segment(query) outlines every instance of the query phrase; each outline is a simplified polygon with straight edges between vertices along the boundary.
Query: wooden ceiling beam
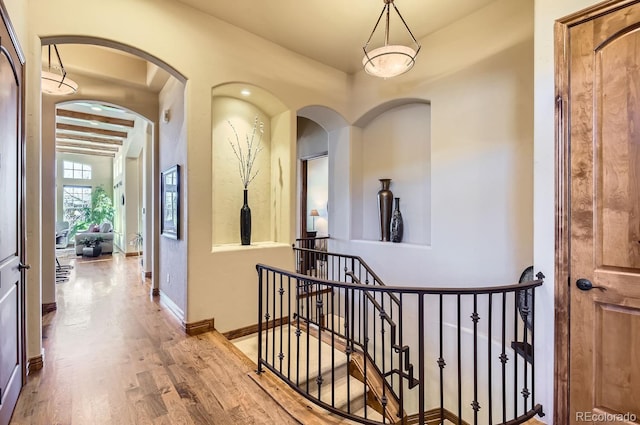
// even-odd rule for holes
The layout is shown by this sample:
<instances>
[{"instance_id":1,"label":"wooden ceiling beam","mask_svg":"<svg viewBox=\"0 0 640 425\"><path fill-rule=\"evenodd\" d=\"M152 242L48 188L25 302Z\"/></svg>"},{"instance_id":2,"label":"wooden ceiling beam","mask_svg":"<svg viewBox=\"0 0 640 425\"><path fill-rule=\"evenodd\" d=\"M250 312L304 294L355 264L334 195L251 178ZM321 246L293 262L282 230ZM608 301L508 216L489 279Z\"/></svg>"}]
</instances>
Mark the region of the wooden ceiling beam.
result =
<instances>
[{"instance_id":1,"label":"wooden ceiling beam","mask_svg":"<svg viewBox=\"0 0 640 425\"><path fill-rule=\"evenodd\" d=\"M69 153L80 154L98 156L102 156L114 158L116 153L108 152L90 151L73 148L56 148L56 152Z\"/></svg>"},{"instance_id":2,"label":"wooden ceiling beam","mask_svg":"<svg viewBox=\"0 0 640 425\"><path fill-rule=\"evenodd\" d=\"M128 133L119 131L102 129L61 123L56 123L56 129L88 133L104 135L114 137L127 138Z\"/></svg>"},{"instance_id":3,"label":"wooden ceiling beam","mask_svg":"<svg viewBox=\"0 0 640 425\"><path fill-rule=\"evenodd\" d=\"M89 144L73 142L66 142L60 141L56 143L56 147L80 148L95 150L109 152L118 152L119 148L115 146L102 146L93 144Z\"/></svg>"},{"instance_id":4,"label":"wooden ceiling beam","mask_svg":"<svg viewBox=\"0 0 640 425\"><path fill-rule=\"evenodd\" d=\"M86 113L73 111L62 109L57 109L56 114L57 116L62 117L72 118L85 120L90 121L95 121L103 123L116 125L120 125L133 128L135 123L133 120L129 120L105 116Z\"/></svg>"},{"instance_id":5,"label":"wooden ceiling beam","mask_svg":"<svg viewBox=\"0 0 640 425\"><path fill-rule=\"evenodd\" d=\"M66 139L97 143L103 144L123 146L123 141L120 139L116 139L96 137L74 134L67 133L63 133L59 132L60 133L56 133L56 139Z\"/></svg>"}]
</instances>

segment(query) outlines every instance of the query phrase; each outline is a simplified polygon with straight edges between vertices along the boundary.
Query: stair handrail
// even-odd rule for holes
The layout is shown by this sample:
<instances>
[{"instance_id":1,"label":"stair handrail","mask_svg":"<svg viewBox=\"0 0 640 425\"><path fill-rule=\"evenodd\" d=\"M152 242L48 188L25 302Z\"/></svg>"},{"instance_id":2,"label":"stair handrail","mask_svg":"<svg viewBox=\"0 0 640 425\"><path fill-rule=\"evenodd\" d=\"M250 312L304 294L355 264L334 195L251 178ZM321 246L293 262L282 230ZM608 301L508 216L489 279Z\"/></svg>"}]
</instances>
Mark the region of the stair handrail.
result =
<instances>
[{"instance_id":1,"label":"stair handrail","mask_svg":"<svg viewBox=\"0 0 640 425\"><path fill-rule=\"evenodd\" d=\"M491 295L502 295L502 354L498 357L502 363L503 378L502 389L504 398L505 385L504 381L505 365L509 358L505 354L505 333L506 295L511 294L516 299L522 292L531 293L532 299L531 309L525 309L521 314L535 314L535 294L533 290L542 285L544 276L539 273L536 280L528 282L505 285L466 288L454 287L417 287L370 285L354 282L330 280L315 276L311 276L261 264L256 264L259 279L258 330L262 332L262 320L265 319L268 327L270 317L275 320L275 316L269 316L275 313L276 304L275 297L279 294L281 300L285 293L289 294L292 292L283 290L283 281L293 282L296 287L309 284L329 288L333 291L340 290L347 294L362 293L375 300L375 293L395 294L402 299L406 296L417 296L417 316L418 334L420 339L418 349L419 364L418 379L419 391L417 416L419 423L426 424L427 412L425 411L424 396L426 390L424 381L426 370L425 359L424 330L425 299L427 295L436 295L440 300L440 324L440 332L442 332L442 301L444 296L457 296L458 328L458 351L461 347L460 334L460 300L462 296L472 296L474 303L474 313L471 317L474 323L473 338L474 344L478 344L478 338L475 327L480 317L477 313L478 296L488 295L489 308L491 312ZM544 416L543 409L540 404L535 404L535 386L527 388L527 362L531 363L531 377L535 376L535 363L533 355L533 341L534 327L528 331L525 326L524 331L524 341L527 341L527 331L530 332L531 351L532 357L524 362L524 388L521 395L524 400L524 413L518 414L515 409L520 410L516 403L513 413L506 414L504 400L502 404L503 412L503 418L502 423L511 425L519 424L536 415ZM280 369L270 364L268 358L262 358L261 336L258 345L258 367L257 372L261 374L264 366L283 379L297 391L308 399L331 411L363 423L375 423L369 420L355 416L348 412L340 411L328 404L305 393L286 377L282 368L282 352L278 356L280 363ZM472 405L476 424L481 406L477 403L478 391L475 387ZM272 298L263 305L263 286L267 289L266 294L272 293ZM462 399L458 395L458 418L462 418ZM441 352L438 362L441 372L446 364ZM439 415L441 419L451 412L444 410L441 403ZM514 319L518 316L518 311L513 305L509 305L509 312L513 311ZM516 362L521 354L514 350L513 354ZM518 341L519 336L516 328L512 337ZM512 394L516 396L515 388L518 384L516 376ZM491 334L488 335L489 348L491 353ZM271 350L272 362L275 357L275 348ZM393 322L387 315L380 319ZM441 395L443 387L441 373L440 382ZM322 376L318 376L318 384L322 384ZM442 333L440 339L440 348L442 351ZM492 363L490 359L488 366L490 372ZM477 370L473 376L476 383L477 375ZM458 391L462 388L459 380ZM281 313L283 303L279 303ZM489 324L491 324L491 316L489 312ZM273 310L269 309L273 302ZM263 307L267 310L264 315ZM278 281L280 289L277 291ZM318 308L322 308L321 301ZM352 274L351 278L358 277ZM534 325L536 320L531 320ZM362 345L356 342L358 346Z\"/></svg>"}]
</instances>

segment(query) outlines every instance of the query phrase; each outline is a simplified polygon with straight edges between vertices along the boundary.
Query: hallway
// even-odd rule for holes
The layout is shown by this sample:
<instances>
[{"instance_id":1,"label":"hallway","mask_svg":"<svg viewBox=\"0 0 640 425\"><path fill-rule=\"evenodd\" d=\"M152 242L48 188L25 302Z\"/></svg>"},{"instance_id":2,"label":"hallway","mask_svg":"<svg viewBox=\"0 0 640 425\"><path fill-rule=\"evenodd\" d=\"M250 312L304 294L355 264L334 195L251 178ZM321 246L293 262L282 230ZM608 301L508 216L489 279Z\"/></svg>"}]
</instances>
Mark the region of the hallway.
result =
<instances>
[{"instance_id":1,"label":"hallway","mask_svg":"<svg viewBox=\"0 0 640 425\"><path fill-rule=\"evenodd\" d=\"M227 342L217 331L192 338L184 334L175 318L150 295L149 282L141 282L137 258L115 254L94 260L77 259L69 281L57 285L57 311L43 316L43 343L45 350L45 368L29 376L27 385L22 390L11 424L53 425L122 424L299 424L254 382L252 365L229 351Z\"/></svg>"}]
</instances>

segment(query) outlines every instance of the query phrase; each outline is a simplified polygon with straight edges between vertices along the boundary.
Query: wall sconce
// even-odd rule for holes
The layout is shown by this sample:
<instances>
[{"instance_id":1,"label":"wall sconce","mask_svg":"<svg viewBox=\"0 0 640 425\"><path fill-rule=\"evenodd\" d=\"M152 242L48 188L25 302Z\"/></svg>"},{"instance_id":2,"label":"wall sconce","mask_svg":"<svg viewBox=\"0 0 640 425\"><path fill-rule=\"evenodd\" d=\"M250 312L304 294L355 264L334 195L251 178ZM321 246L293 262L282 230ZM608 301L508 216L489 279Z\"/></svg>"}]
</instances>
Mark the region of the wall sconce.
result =
<instances>
[{"instance_id":1,"label":"wall sconce","mask_svg":"<svg viewBox=\"0 0 640 425\"><path fill-rule=\"evenodd\" d=\"M165 109L164 111L163 109L162 119L164 123L168 123L170 120L170 109Z\"/></svg>"}]
</instances>

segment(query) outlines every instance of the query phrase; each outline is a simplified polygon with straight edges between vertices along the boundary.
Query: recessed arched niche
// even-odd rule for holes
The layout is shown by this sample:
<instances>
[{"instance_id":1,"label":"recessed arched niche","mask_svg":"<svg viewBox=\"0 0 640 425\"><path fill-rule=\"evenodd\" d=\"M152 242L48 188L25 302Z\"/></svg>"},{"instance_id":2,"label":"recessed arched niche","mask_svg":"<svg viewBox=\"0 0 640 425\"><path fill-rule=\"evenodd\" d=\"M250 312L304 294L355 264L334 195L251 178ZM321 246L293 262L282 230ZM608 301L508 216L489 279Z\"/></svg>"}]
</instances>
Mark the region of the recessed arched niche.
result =
<instances>
[{"instance_id":1,"label":"recessed arched niche","mask_svg":"<svg viewBox=\"0 0 640 425\"><path fill-rule=\"evenodd\" d=\"M233 249L240 246L240 210L243 204L244 185L240 170L241 162L235 154L242 150L242 157L246 163L247 145L253 140L253 153L260 146L252 166L248 188L248 204L251 209L252 227L251 246L268 245L274 243L289 243L291 222L290 208L291 152L292 128L291 115L283 103L269 92L253 85L240 83L231 83L215 87L212 91L212 178L213 182L212 231L213 249Z\"/></svg>"},{"instance_id":2,"label":"recessed arched niche","mask_svg":"<svg viewBox=\"0 0 640 425\"><path fill-rule=\"evenodd\" d=\"M378 179L387 178L391 179L391 187L394 197L400 198L400 208L404 223L404 235L401 243L419 245L430 245L431 241L431 105L425 101L404 99L382 105L365 114L355 125L363 130L355 133L354 141L358 147L354 151L352 163L354 190L351 221L351 238L355 240L379 241L380 237L378 212L377 193L382 186Z\"/></svg>"}]
</instances>

